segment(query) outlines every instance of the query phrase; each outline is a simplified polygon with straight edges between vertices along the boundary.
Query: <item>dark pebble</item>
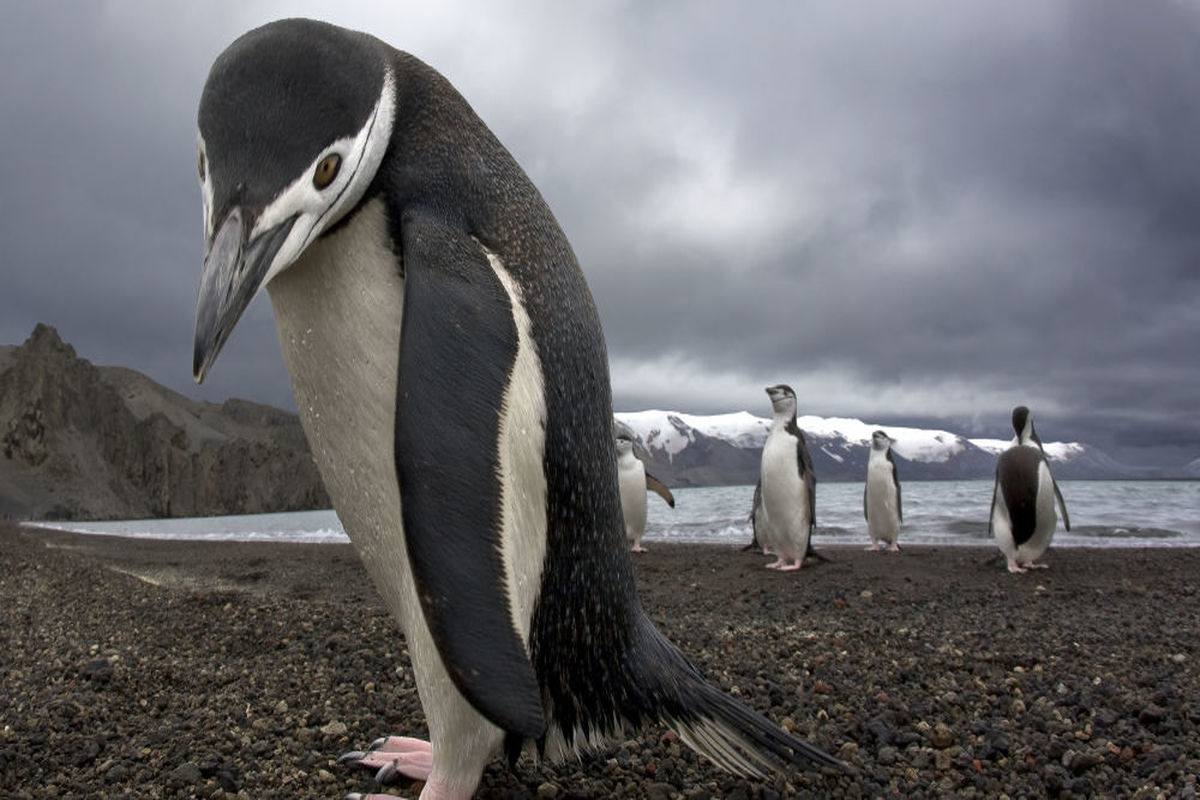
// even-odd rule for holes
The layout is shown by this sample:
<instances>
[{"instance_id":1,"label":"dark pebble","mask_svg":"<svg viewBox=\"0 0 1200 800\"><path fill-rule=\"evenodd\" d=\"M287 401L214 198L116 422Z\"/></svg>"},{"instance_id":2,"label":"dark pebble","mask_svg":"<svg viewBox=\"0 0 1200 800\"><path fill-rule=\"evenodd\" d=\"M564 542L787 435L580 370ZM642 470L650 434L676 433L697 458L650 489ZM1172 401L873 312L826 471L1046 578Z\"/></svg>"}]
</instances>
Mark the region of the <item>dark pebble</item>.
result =
<instances>
[{"instance_id":1,"label":"dark pebble","mask_svg":"<svg viewBox=\"0 0 1200 800\"><path fill-rule=\"evenodd\" d=\"M172 785L179 787L187 786L198 783L203 779L200 768L193 762L186 762L176 767L167 777L167 782Z\"/></svg>"}]
</instances>

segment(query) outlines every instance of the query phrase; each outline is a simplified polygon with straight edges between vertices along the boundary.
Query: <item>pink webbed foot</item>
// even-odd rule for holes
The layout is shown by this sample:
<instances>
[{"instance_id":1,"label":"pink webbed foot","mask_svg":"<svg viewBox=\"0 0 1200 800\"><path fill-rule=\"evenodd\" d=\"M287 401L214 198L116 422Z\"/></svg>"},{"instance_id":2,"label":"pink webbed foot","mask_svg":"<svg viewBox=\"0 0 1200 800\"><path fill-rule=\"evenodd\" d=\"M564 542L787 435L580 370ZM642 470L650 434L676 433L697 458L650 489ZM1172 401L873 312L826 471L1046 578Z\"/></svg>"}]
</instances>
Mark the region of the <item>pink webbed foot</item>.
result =
<instances>
[{"instance_id":1,"label":"pink webbed foot","mask_svg":"<svg viewBox=\"0 0 1200 800\"><path fill-rule=\"evenodd\" d=\"M631 552L636 553L643 553L648 552L648 549L640 545L635 544L631 548Z\"/></svg>"},{"instance_id":2,"label":"pink webbed foot","mask_svg":"<svg viewBox=\"0 0 1200 800\"><path fill-rule=\"evenodd\" d=\"M777 560L773 562L766 564L764 568L773 569L779 569L783 566L785 562L782 558L777 558Z\"/></svg>"},{"instance_id":3,"label":"pink webbed foot","mask_svg":"<svg viewBox=\"0 0 1200 800\"><path fill-rule=\"evenodd\" d=\"M900 546L896 543L892 543L888 549L891 552L900 552L901 550Z\"/></svg>"},{"instance_id":4,"label":"pink webbed foot","mask_svg":"<svg viewBox=\"0 0 1200 800\"><path fill-rule=\"evenodd\" d=\"M871 545L865 548L866 551L871 552L875 552L880 550L878 543L873 541Z\"/></svg>"},{"instance_id":5,"label":"pink webbed foot","mask_svg":"<svg viewBox=\"0 0 1200 800\"><path fill-rule=\"evenodd\" d=\"M1009 560L1007 567L1009 572L1015 574L1022 573L1026 572L1026 569L1020 565L1014 560Z\"/></svg>"},{"instance_id":6,"label":"pink webbed foot","mask_svg":"<svg viewBox=\"0 0 1200 800\"><path fill-rule=\"evenodd\" d=\"M781 564L777 569L782 572L787 571L796 571L802 569L803 557L795 558L796 559L781 560Z\"/></svg>"},{"instance_id":7,"label":"pink webbed foot","mask_svg":"<svg viewBox=\"0 0 1200 800\"><path fill-rule=\"evenodd\" d=\"M415 738L391 736L377 740L365 751L353 751L345 754L339 758L339 762L376 770L375 780L381 785L395 782L397 777L401 776L418 781L428 781L432 772L433 762L432 746L429 742Z\"/></svg>"}]
</instances>

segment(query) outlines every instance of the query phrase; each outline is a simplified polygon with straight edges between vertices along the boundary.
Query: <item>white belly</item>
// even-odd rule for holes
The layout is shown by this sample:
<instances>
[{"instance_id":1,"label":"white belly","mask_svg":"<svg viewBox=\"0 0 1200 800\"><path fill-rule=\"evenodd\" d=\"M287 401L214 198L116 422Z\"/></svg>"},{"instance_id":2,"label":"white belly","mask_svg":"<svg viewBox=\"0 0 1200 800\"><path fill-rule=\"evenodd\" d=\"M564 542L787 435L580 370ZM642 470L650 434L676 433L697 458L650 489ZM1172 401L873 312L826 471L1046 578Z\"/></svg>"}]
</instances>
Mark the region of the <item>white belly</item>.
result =
<instances>
[{"instance_id":1,"label":"white belly","mask_svg":"<svg viewBox=\"0 0 1200 800\"><path fill-rule=\"evenodd\" d=\"M868 467L866 485L866 509L868 532L873 542L896 543L900 526L899 519L897 493L890 466L885 458L871 460Z\"/></svg>"},{"instance_id":2,"label":"white belly","mask_svg":"<svg viewBox=\"0 0 1200 800\"><path fill-rule=\"evenodd\" d=\"M423 626L406 554L394 457L394 416L404 291L392 254L372 244L386 238L383 208L376 200L330 240L316 241L295 265L281 273L268 285L281 346L300 418L318 467L342 523L390 611L410 636Z\"/></svg>"},{"instance_id":3,"label":"white belly","mask_svg":"<svg viewBox=\"0 0 1200 800\"><path fill-rule=\"evenodd\" d=\"M503 733L477 713L452 683L437 652L419 604L406 549L394 455L394 419L405 285L389 248L382 202L374 200L337 234L313 244L298 263L276 277L269 286L279 336L300 417L315 458L340 519L389 610L404 631L435 754L434 772L474 786L479 767L498 747ZM509 412L501 424L500 456L505 480L503 492L504 526L520 535L504 537L504 561L516 628L526 641L540 580L545 544L545 483L541 464L544 421L540 369L528 339L528 318L518 309L519 353L505 400ZM511 284L495 260L493 266L511 293Z\"/></svg>"},{"instance_id":4,"label":"white belly","mask_svg":"<svg viewBox=\"0 0 1200 800\"><path fill-rule=\"evenodd\" d=\"M618 470L622 509L627 539L634 544L639 544L644 534L647 516L647 495L644 466L639 459L629 458L630 463L626 464L624 458L619 464Z\"/></svg>"},{"instance_id":5,"label":"white belly","mask_svg":"<svg viewBox=\"0 0 1200 800\"><path fill-rule=\"evenodd\" d=\"M797 463L797 449L795 440L789 435L772 433L764 445L761 470L762 494L762 511L760 518L765 524L765 544L780 558L795 559L804 555L811 530L808 491L807 485L800 479Z\"/></svg>"},{"instance_id":6,"label":"white belly","mask_svg":"<svg viewBox=\"0 0 1200 800\"><path fill-rule=\"evenodd\" d=\"M1034 561L1042 556L1048 547L1056 528L1057 518L1053 480L1048 465L1043 461L1038 466L1038 490L1036 506L1036 524L1034 532L1030 539L1017 549L1017 558L1019 563L1026 563Z\"/></svg>"}]
</instances>

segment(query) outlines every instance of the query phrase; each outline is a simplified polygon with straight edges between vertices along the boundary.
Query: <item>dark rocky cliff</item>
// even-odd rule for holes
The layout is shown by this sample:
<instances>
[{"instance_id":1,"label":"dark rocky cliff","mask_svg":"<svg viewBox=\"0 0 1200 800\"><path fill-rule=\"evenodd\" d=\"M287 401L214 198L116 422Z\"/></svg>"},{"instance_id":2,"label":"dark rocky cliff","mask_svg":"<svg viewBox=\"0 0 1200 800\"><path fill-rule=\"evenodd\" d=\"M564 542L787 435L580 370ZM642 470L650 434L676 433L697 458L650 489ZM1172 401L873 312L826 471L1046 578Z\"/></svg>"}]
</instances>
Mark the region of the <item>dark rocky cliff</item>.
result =
<instances>
[{"instance_id":1,"label":"dark rocky cliff","mask_svg":"<svg viewBox=\"0 0 1200 800\"><path fill-rule=\"evenodd\" d=\"M88 519L237 514L329 507L329 502L295 414L235 399L219 405L194 401L160 386L133 370L95 366L78 356L53 328L39 324L25 343L0 353L0 516L18 518L71 518Z\"/></svg>"}]
</instances>

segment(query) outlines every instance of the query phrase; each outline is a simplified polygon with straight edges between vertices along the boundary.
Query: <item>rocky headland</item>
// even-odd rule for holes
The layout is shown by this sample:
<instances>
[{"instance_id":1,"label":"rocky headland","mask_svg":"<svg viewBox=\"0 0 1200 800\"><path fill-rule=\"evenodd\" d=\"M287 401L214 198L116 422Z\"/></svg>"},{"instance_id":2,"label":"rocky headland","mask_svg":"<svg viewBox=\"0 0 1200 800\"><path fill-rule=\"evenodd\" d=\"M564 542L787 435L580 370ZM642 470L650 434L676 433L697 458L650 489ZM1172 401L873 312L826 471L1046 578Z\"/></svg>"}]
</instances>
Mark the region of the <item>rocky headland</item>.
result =
<instances>
[{"instance_id":1,"label":"rocky headland","mask_svg":"<svg viewBox=\"0 0 1200 800\"><path fill-rule=\"evenodd\" d=\"M223 515L329 507L329 501L295 414L237 399L218 404L195 401L174 392L127 368L97 366L78 356L53 328L40 323L21 346L0 348L0 517L27 519L93 519Z\"/></svg>"}]
</instances>

